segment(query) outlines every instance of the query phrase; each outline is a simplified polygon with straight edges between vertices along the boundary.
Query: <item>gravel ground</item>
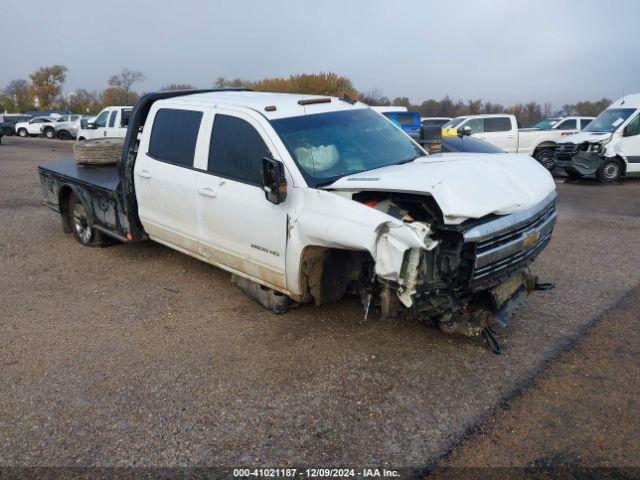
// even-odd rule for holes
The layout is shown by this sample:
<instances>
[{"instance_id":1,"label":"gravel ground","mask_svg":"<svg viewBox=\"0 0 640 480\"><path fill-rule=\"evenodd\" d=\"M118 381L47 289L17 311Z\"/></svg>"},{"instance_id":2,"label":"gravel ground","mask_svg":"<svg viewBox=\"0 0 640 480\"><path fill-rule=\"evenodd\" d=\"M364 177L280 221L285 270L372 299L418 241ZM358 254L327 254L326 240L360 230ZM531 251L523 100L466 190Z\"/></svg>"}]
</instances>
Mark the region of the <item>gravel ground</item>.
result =
<instances>
[{"instance_id":1,"label":"gravel ground","mask_svg":"<svg viewBox=\"0 0 640 480\"><path fill-rule=\"evenodd\" d=\"M324 308L302 307L282 316L271 315L229 283L229 274L152 242L99 249L82 247L62 232L58 216L41 205L36 165L70 154L71 142L9 137L0 145L0 306L1 312L0 465L75 465L122 466L208 465L405 466L424 468L443 455L556 356L583 335L584 329L640 283L638 263L629 259L627 246L640 243L640 180L630 180L614 186L587 182L559 184L559 221L550 247L541 255L533 270L545 281L556 282L556 290L535 293L499 336L506 355L494 356L482 342L443 335L413 322L362 321L362 309L357 300L346 300Z\"/></svg>"}]
</instances>

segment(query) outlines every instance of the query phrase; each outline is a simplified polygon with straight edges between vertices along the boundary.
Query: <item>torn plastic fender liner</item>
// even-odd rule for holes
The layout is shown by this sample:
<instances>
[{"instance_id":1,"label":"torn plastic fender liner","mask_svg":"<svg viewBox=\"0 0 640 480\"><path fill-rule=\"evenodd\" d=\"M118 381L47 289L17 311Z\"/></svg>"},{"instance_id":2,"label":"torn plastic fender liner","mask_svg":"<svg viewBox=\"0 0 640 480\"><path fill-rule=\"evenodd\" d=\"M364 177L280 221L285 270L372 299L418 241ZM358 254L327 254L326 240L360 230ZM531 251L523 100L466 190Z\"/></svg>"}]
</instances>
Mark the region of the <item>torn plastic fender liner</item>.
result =
<instances>
[{"instance_id":1,"label":"torn plastic fender liner","mask_svg":"<svg viewBox=\"0 0 640 480\"><path fill-rule=\"evenodd\" d=\"M398 293L398 297L407 308L412 305L412 296L416 291L416 285L418 277L417 273L421 257L421 249L432 250L439 243L429 238L430 228L427 224L420 222L412 222L400 226L387 223L380 225L376 230L377 236L375 252L373 256L375 261L375 272L380 278L399 283L402 288Z\"/></svg>"}]
</instances>

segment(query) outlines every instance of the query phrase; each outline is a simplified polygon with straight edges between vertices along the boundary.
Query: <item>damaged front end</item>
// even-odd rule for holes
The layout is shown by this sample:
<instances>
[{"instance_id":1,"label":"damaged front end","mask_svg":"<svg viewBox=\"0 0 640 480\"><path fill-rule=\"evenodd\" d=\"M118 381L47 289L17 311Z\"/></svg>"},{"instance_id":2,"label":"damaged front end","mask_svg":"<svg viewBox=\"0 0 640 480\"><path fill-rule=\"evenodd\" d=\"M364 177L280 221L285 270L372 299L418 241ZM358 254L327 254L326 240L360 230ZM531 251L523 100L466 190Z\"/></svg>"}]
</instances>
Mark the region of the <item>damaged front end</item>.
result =
<instances>
[{"instance_id":1,"label":"damaged front end","mask_svg":"<svg viewBox=\"0 0 640 480\"><path fill-rule=\"evenodd\" d=\"M354 199L402 220L413 236L423 244L409 247L392 229L382 226L377 233L373 272L362 290L366 318L373 307L379 309L383 319L407 313L440 328L443 332L468 336L484 336L495 351L499 349L491 330L492 325L504 326L513 312L537 285L537 279L528 273L528 267L549 242L556 219L555 192L530 209L506 215L465 222L459 225L445 225L440 221L436 205L424 195L365 192L354 195ZM400 263L400 269L392 268Z\"/></svg>"}]
</instances>

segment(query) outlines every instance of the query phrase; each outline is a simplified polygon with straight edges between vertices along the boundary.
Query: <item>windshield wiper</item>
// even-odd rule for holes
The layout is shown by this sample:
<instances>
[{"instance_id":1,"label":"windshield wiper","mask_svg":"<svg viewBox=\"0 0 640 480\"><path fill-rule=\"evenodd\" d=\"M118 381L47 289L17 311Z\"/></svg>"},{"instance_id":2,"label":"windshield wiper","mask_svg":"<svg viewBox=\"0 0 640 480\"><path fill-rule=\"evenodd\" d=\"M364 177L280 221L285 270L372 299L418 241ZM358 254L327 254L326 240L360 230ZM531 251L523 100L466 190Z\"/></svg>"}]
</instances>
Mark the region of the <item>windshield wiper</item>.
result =
<instances>
[{"instance_id":1,"label":"windshield wiper","mask_svg":"<svg viewBox=\"0 0 640 480\"><path fill-rule=\"evenodd\" d=\"M340 178L332 178L334 179L330 179L318 182L315 184L315 188L318 188L330 185L331 184L338 180Z\"/></svg>"},{"instance_id":2,"label":"windshield wiper","mask_svg":"<svg viewBox=\"0 0 640 480\"><path fill-rule=\"evenodd\" d=\"M421 155L417 155L413 157L408 159L402 160L394 164L395 165L399 165L408 163L412 162L417 159L421 157Z\"/></svg>"}]
</instances>

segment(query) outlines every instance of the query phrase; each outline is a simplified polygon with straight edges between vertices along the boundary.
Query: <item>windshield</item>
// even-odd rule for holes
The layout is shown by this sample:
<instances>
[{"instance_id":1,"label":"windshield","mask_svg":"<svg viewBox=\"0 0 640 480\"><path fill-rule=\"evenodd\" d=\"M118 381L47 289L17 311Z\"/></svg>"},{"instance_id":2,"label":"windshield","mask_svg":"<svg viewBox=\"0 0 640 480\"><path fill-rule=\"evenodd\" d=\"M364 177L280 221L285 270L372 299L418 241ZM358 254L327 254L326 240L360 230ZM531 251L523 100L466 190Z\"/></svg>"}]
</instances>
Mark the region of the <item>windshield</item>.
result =
<instances>
[{"instance_id":1,"label":"windshield","mask_svg":"<svg viewBox=\"0 0 640 480\"><path fill-rule=\"evenodd\" d=\"M441 150L443 152L460 152L483 153L505 153L504 151L487 142L472 137L466 136L461 138L456 136L454 137L446 137L442 139Z\"/></svg>"},{"instance_id":2,"label":"windshield","mask_svg":"<svg viewBox=\"0 0 640 480\"><path fill-rule=\"evenodd\" d=\"M534 125L532 128L541 129L550 129L561 119L553 118L548 118L542 120Z\"/></svg>"},{"instance_id":3,"label":"windshield","mask_svg":"<svg viewBox=\"0 0 640 480\"><path fill-rule=\"evenodd\" d=\"M343 176L409 161L426 154L400 130L382 116L369 109L359 109L293 117L270 121L310 186L315 187L329 184Z\"/></svg>"},{"instance_id":4,"label":"windshield","mask_svg":"<svg viewBox=\"0 0 640 480\"><path fill-rule=\"evenodd\" d=\"M443 125L442 128L454 128L456 127L466 119L465 117L456 117Z\"/></svg>"},{"instance_id":5,"label":"windshield","mask_svg":"<svg viewBox=\"0 0 640 480\"><path fill-rule=\"evenodd\" d=\"M584 132L607 132L611 133L617 130L617 128L637 109L631 108L614 108L610 109L606 109L591 122L587 127L582 130Z\"/></svg>"}]
</instances>

